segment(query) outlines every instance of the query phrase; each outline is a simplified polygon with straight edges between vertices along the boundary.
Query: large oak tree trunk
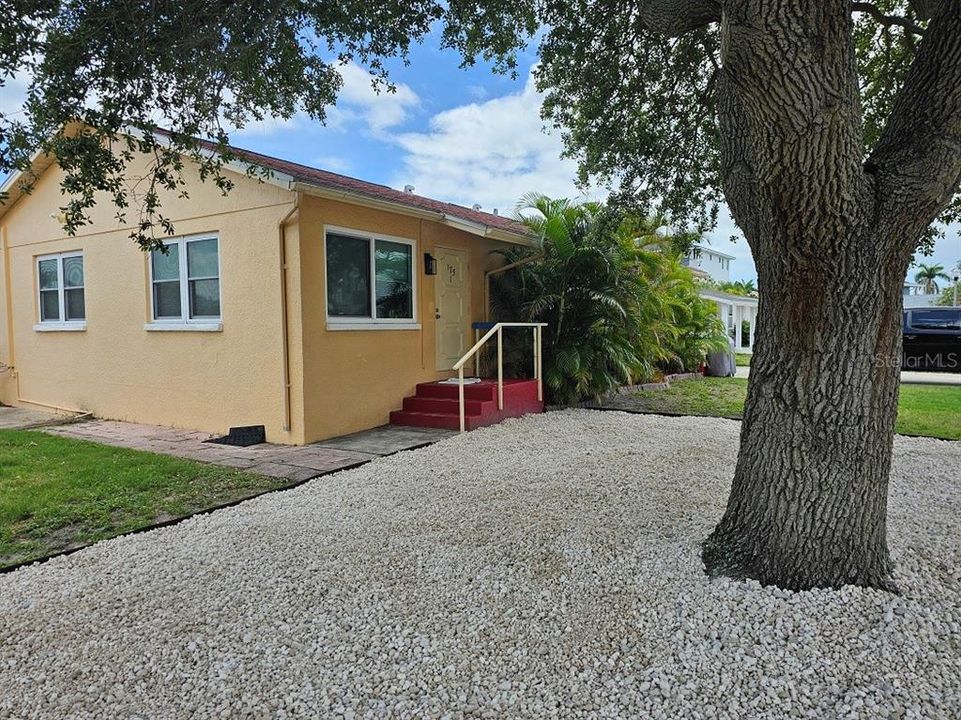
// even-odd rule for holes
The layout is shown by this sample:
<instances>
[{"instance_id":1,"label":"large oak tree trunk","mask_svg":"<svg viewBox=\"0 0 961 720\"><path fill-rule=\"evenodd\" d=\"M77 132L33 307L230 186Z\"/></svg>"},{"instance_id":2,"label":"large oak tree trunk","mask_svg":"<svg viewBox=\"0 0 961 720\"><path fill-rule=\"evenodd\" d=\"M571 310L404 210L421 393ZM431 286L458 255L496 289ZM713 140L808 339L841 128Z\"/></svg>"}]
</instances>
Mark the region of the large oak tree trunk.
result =
<instances>
[{"instance_id":1,"label":"large oak tree trunk","mask_svg":"<svg viewBox=\"0 0 961 720\"><path fill-rule=\"evenodd\" d=\"M760 310L739 454L727 510L716 530L705 542L703 556L707 570L793 589L849 584L894 589L886 539L886 505L900 367L901 283L907 261L879 266L869 243L858 243L847 253L805 262L782 262L759 256Z\"/></svg>"},{"instance_id":2,"label":"large oak tree trunk","mask_svg":"<svg viewBox=\"0 0 961 720\"><path fill-rule=\"evenodd\" d=\"M961 182L961 2L953 0L912 1L930 21L882 135L866 158L850 0L645 0L640 21L667 34L684 34L711 22L719 23L721 63L715 74L721 173L727 203L752 250L758 269L760 299L756 345L731 496L724 517L703 546L706 570L796 589L852 584L894 589L886 538L886 501L899 385L901 285L918 239L956 193Z\"/></svg>"},{"instance_id":3,"label":"large oak tree trunk","mask_svg":"<svg viewBox=\"0 0 961 720\"><path fill-rule=\"evenodd\" d=\"M727 200L752 249L757 264L760 299L757 340L732 491L724 517L702 548L706 570L794 589L852 584L894 589L886 537L886 503L899 382L901 289L915 239L924 225L887 223L878 179L864 165L860 102L849 5L845 2L729 0L721 20L723 66L718 79L722 169Z\"/></svg>"}]
</instances>

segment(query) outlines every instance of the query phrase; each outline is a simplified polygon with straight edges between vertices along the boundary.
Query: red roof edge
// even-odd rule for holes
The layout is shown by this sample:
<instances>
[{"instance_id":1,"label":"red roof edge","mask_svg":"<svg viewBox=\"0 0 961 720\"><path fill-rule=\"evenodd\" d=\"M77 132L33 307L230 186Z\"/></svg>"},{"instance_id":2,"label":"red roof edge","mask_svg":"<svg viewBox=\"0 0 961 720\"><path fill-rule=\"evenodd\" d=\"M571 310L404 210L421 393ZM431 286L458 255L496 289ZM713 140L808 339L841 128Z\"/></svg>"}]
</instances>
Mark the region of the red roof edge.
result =
<instances>
[{"instance_id":1,"label":"red roof edge","mask_svg":"<svg viewBox=\"0 0 961 720\"><path fill-rule=\"evenodd\" d=\"M344 175L285 160L235 146L228 146L229 152L241 160L290 177L296 182L363 198L390 203L413 209L437 213L447 218L481 226L513 235L529 243L534 237L533 231L525 224L510 218L434 199ZM193 138L202 148L214 152L220 148L216 143L198 138ZM159 128L154 132L169 138L173 133Z\"/></svg>"}]
</instances>

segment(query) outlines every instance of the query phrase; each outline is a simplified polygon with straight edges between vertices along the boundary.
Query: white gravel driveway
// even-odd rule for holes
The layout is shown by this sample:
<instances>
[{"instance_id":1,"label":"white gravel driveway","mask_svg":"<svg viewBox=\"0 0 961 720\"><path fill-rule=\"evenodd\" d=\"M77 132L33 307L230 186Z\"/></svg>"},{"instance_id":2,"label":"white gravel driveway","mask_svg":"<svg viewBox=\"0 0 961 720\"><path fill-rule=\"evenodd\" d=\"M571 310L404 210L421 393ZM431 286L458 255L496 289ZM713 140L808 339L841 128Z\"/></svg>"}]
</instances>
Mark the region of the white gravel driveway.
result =
<instances>
[{"instance_id":1,"label":"white gravel driveway","mask_svg":"<svg viewBox=\"0 0 961 720\"><path fill-rule=\"evenodd\" d=\"M890 536L903 596L854 589L793 594L724 580L710 582L700 573L698 545L722 512L734 461L738 422L714 419L637 416L611 412L569 411L503 423L157 531L104 542L70 556L0 577L0 718L287 718L370 717L945 718L961 717L961 443L898 438L890 510Z\"/></svg>"}]
</instances>

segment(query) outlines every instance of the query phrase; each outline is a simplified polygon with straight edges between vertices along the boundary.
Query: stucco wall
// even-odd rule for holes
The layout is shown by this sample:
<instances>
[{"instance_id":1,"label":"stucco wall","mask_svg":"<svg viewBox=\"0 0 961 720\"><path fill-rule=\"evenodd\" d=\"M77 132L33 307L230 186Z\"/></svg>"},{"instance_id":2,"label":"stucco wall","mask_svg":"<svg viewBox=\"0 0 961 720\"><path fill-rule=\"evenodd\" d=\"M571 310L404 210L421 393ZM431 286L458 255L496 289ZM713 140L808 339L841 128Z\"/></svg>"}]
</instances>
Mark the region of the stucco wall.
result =
<instances>
[{"instance_id":1,"label":"stucco wall","mask_svg":"<svg viewBox=\"0 0 961 720\"><path fill-rule=\"evenodd\" d=\"M468 346L473 343L469 322L484 319L484 270L500 263L488 253L501 244L430 221L412 218L311 196L303 196L299 216L303 321L304 409L307 442L386 424L391 410L400 408L404 397L412 393L417 383L450 376L449 372L437 372L435 358L434 277L424 275L423 254L442 246L468 251L469 296ZM325 224L415 240L414 267L417 277L419 330L378 329L374 330L328 330L326 319L326 291L323 254Z\"/></svg>"},{"instance_id":2,"label":"stucco wall","mask_svg":"<svg viewBox=\"0 0 961 720\"><path fill-rule=\"evenodd\" d=\"M60 193L61 172L54 166L43 174L31 195L21 199L0 220L0 227L9 241L10 285L14 346L11 354L6 332L0 333L4 361L15 364L19 385L0 382L3 401L12 404L31 402L90 412L101 417L220 432L232 425L264 424L271 442L303 442L303 411L299 402L292 409L292 432L283 431L283 361L279 223L293 207L294 193L236 175L236 186L226 198L211 184L189 179L188 198L164 197L164 213L174 220L177 236L216 231L220 240L222 332L147 332L144 327L150 316L147 258L128 237L129 228L118 225L109 199L103 199L93 211L93 224L66 238L58 222L49 215L64 203ZM86 330L82 332L38 332L32 329L38 318L36 255L76 250L84 251ZM295 264L299 261L296 226L288 233ZM287 293L297 304L300 291L295 281ZM291 359L295 376L299 371L300 355L296 351Z\"/></svg>"}]
</instances>

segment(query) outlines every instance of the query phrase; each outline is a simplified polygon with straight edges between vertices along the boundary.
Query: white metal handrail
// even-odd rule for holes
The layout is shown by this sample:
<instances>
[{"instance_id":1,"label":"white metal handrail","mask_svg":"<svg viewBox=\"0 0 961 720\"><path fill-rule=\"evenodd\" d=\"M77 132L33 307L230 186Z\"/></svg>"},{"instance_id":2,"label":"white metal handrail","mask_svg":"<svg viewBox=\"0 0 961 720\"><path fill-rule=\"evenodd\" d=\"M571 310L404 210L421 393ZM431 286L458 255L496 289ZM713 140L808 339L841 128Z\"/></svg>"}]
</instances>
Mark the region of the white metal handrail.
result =
<instances>
[{"instance_id":1,"label":"white metal handrail","mask_svg":"<svg viewBox=\"0 0 961 720\"><path fill-rule=\"evenodd\" d=\"M504 409L503 389L503 329L523 327L533 329L534 373L537 384L538 401L543 401L542 372L542 330L546 323L498 322L493 325L484 336L479 339L451 369L458 370L459 386L459 407L460 431L465 432L465 413L464 366L468 360L475 356L493 335L497 334L498 410Z\"/></svg>"}]
</instances>

